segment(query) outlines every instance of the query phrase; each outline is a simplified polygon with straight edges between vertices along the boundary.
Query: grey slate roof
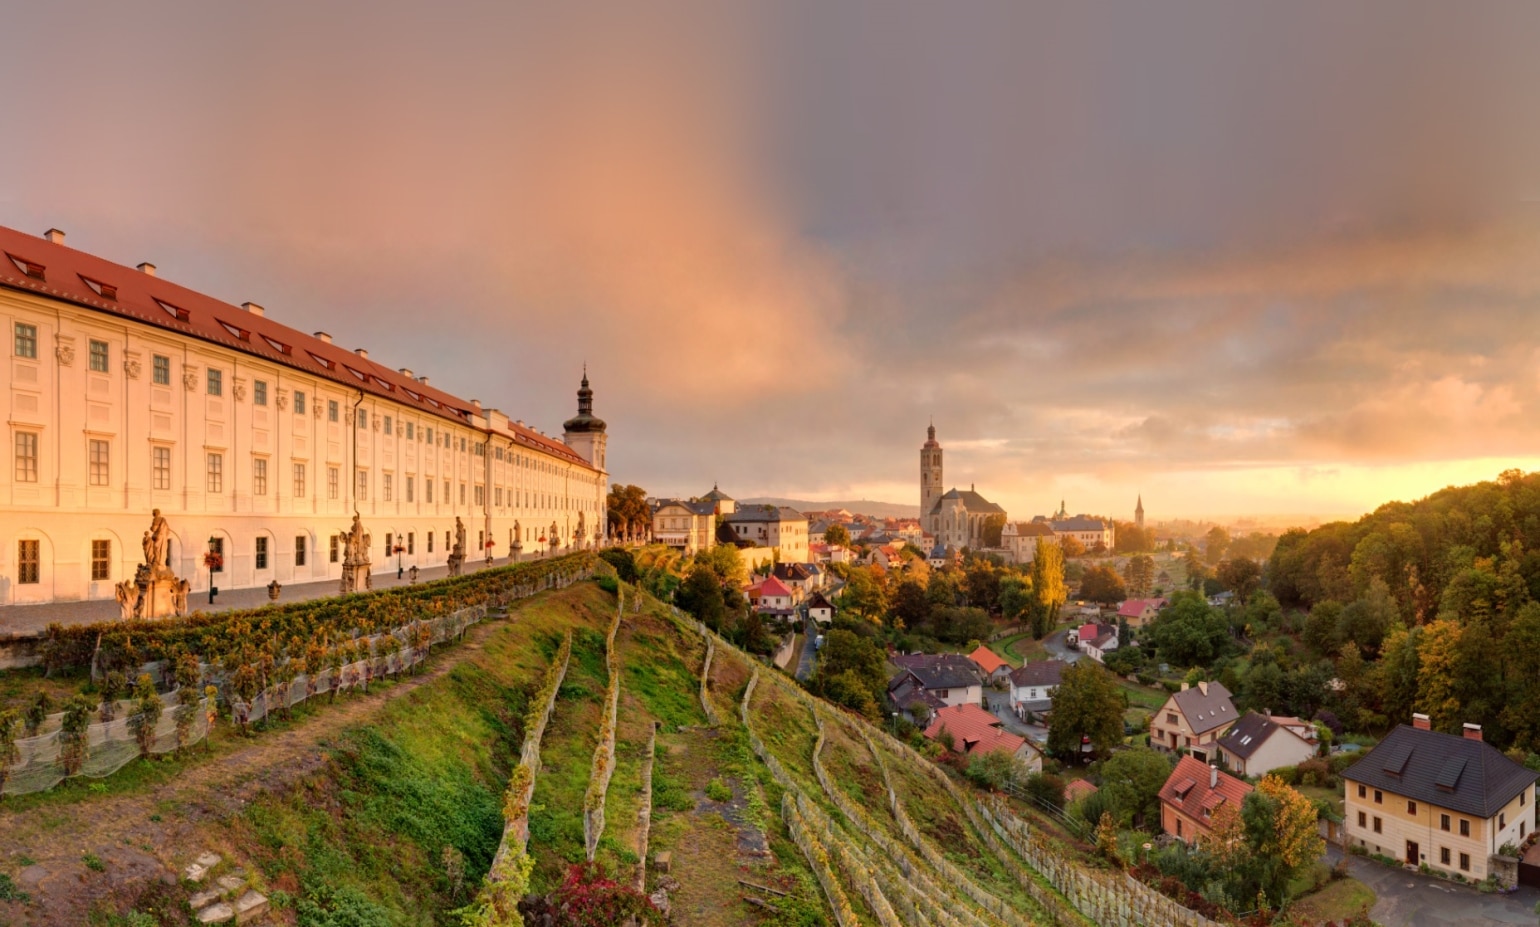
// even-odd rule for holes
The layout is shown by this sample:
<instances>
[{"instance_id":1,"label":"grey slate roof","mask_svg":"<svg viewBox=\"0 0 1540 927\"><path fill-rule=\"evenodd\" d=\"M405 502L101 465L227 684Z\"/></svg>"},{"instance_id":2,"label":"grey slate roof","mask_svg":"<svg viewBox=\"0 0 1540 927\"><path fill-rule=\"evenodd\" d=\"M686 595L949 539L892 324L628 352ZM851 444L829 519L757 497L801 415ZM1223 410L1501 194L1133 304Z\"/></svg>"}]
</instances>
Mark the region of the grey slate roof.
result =
<instances>
[{"instance_id":1,"label":"grey slate roof","mask_svg":"<svg viewBox=\"0 0 1540 927\"><path fill-rule=\"evenodd\" d=\"M1100 519L1082 516L1077 516L1071 518L1051 521L1053 531L1060 532L1089 531L1101 531L1106 529L1107 525Z\"/></svg>"},{"instance_id":2,"label":"grey slate roof","mask_svg":"<svg viewBox=\"0 0 1540 927\"><path fill-rule=\"evenodd\" d=\"M1489 743L1401 724L1364 758L1343 772L1344 778L1405 797L1485 819L1493 817L1520 792L1532 786L1540 775L1509 759Z\"/></svg>"},{"instance_id":3,"label":"grey slate roof","mask_svg":"<svg viewBox=\"0 0 1540 927\"><path fill-rule=\"evenodd\" d=\"M1249 759L1256 750L1271 737L1283 730L1281 726L1269 718L1249 710L1218 742L1221 747L1243 759ZM1281 736L1294 736L1285 730Z\"/></svg>"},{"instance_id":4,"label":"grey slate roof","mask_svg":"<svg viewBox=\"0 0 1540 927\"><path fill-rule=\"evenodd\" d=\"M1017 687L1032 687L1057 686L1061 684L1062 673L1065 663L1059 659L1026 663L1009 674L1012 684Z\"/></svg>"},{"instance_id":5,"label":"grey slate roof","mask_svg":"<svg viewBox=\"0 0 1540 927\"><path fill-rule=\"evenodd\" d=\"M654 513L666 506L679 506L684 508L694 515L714 515L715 509L714 504L710 502L694 502L685 500L669 499L659 499L655 505Z\"/></svg>"},{"instance_id":6,"label":"grey slate roof","mask_svg":"<svg viewBox=\"0 0 1540 927\"><path fill-rule=\"evenodd\" d=\"M913 654L909 655L896 655L889 659L902 670L894 682L910 674L928 690L939 689L965 688L982 684L982 679L975 664L963 654Z\"/></svg>"},{"instance_id":7,"label":"grey slate roof","mask_svg":"<svg viewBox=\"0 0 1540 927\"><path fill-rule=\"evenodd\" d=\"M998 505L987 500L974 490L959 490L954 488L937 499L929 514L939 513L943 503L961 500L966 511L977 514L1005 514L1005 510Z\"/></svg>"},{"instance_id":8,"label":"grey slate roof","mask_svg":"<svg viewBox=\"0 0 1540 927\"><path fill-rule=\"evenodd\" d=\"M737 510L725 516L725 523L749 523L770 522L788 520L805 520L805 516L796 510L789 507L779 507L771 505L751 505Z\"/></svg>"},{"instance_id":9,"label":"grey slate roof","mask_svg":"<svg viewBox=\"0 0 1540 927\"><path fill-rule=\"evenodd\" d=\"M1173 698L1195 734L1201 734L1239 719L1229 691L1219 682L1207 682L1207 695L1197 685L1173 694Z\"/></svg>"}]
</instances>

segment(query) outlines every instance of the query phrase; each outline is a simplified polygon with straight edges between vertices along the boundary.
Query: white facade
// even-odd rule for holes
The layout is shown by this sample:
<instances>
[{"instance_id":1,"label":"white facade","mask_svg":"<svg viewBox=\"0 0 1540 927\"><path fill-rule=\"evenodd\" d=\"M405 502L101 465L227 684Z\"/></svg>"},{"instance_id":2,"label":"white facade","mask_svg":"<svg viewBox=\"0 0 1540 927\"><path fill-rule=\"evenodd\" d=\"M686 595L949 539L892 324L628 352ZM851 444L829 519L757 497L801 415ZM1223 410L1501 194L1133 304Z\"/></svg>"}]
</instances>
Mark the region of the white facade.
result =
<instances>
[{"instance_id":1,"label":"white facade","mask_svg":"<svg viewBox=\"0 0 1540 927\"><path fill-rule=\"evenodd\" d=\"M32 290L13 262L0 258L0 389L7 412L9 465L0 468L0 604L114 598L114 583L131 578L143 557L141 537L158 507L174 532L168 565L195 590L207 590L211 576L201 563L212 538L225 561L214 585L232 588L341 578L336 541L356 510L370 535L373 572L395 571L398 561L412 567L444 564L458 516L467 530L467 559L508 558L518 522L524 555L593 545L606 527L607 474L556 440L545 438L472 401L440 414L274 360L278 349L250 353L163 325L134 320L145 308L124 303L97 308ZM47 264L49 285L70 275L72 257L127 287L153 288L163 281L127 279L140 273L2 229L23 258ZM280 335L292 350L331 351L330 341L273 325L258 306L236 307L203 298L236 341L235 325ZM363 370L391 375L392 389L426 381L378 368L359 350L353 363ZM583 435L586 453L603 461L604 435Z\"/></svg>"}]
</instances>

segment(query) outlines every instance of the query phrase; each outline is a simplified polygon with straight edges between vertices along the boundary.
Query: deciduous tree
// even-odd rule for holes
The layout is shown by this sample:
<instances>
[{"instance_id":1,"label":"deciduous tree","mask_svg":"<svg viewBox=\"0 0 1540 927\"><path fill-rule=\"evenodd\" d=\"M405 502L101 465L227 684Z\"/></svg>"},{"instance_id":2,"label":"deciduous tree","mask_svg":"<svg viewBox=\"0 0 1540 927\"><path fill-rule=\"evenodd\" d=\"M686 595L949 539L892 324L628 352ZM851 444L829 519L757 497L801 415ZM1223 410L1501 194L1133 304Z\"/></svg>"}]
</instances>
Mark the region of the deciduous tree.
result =
<instances>
[{"instance_id":1,"label":"deciduous tree","mask_svg":"<svg viewBox=\"0 0 1540 927\"><path fill-rule=\"evenodd\" d=\"M1064 577L1064 553L1058 544L1039 540L1032 568L1032 604L1029 610L1033 636L1041 640L1058 621L1060 610L1066 601L1068 592Z\"/></svg>"},{"instance_id":2,"label":"deciduous tree","mask_svg":"<svg viewBox=\"0 0 1540 927\"><path fill-rule=\"evenodd\" d=\"M1087 568L1082 575L1079 591L1079 598L1108 606L1116 605L1128 597L1123 580L1111 566L1094 565Z\"/></svg>"},{"instance_id":3,"label":"deciduous tree","mask_svg":"<svg viewBox=\"0 0 1540 927\"><path fill-rule=\"evenodd\" d=\"M1053 723L1050 727L1047 746L1049 752L1064 761L1080 757L1083 738L1089 738L1093 755L1104 756L1123 739L1122 714L1125 707L1125 698L1112 675L1090 660L1082 660L1063 669L1060 685L1054 695Z\"/></svg>"}]
</instances>

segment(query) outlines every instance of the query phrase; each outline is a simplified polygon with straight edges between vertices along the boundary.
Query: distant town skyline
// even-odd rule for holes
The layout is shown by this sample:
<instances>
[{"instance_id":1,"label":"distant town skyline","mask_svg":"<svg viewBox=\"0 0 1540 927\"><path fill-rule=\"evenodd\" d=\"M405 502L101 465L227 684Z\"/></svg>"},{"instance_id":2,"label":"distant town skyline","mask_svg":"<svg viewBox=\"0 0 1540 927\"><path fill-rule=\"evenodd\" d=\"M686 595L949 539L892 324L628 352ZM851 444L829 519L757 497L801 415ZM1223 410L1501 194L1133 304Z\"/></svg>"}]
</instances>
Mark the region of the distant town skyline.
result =
<instances>
[{"instance_id":1,"label":"distant town skyline","mask_svg":"<svg viewBox=\"0 0 1540 927\"><path fill-rule=\"evenodd\" d=\"M1355 513L1540 464L1540 208L1540 121L1523 117L1540 103L1540 6L1428 7L1409 17L1399 4L1298 3L1282 7L1015 5L988 12L861 5L606 11L389 3L322 5L22 7L9 11L0 51L12 130L0 150L0 226L68 231L70 245L131 266L150 260L165 278L236 304L251 299L282 323L346 333L353 347L557 434L584 360L613 439L612 477L662 495L712 484L737 493L910 501L925 424L933 417L948 452L948 482L978 485L1015 516L1069 507L1126 519L1141 491L1151 518Z\"/></svg>"}]
</instances>

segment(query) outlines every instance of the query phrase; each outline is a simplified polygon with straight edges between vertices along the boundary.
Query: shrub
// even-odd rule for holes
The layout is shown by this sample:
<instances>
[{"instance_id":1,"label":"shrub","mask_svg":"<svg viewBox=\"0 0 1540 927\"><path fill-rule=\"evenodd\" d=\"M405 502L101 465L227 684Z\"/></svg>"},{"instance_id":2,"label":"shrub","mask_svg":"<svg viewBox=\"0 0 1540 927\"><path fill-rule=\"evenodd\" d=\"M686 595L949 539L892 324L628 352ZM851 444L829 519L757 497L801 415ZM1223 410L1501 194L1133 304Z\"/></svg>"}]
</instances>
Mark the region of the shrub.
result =
<instances>
[{"instance_id":1,"label":"shrub","mask_svg":"<svg viewBox=\"0 0 1540 927\"><path fill-rule=\"evenodd\" d=\"M1161 682L1162 687L1169 693L1174 694L1179 691L1181 687L1179 681L1166 680L1162 679Z\"/></svg>"},{"instance_id":2,"label":"shrub","mask_svg":"<svg viewBox=\"0 0 1540 927\"><path fill-rule=\"evenodd\" d=\"M1146 672L1139 672L1136 677L1138 682L1143 685L1152 687L1156 684L1157 679L1153 674Z\"/></svg>"},{"instance_id":3,"label":"shrub","mask_svg":"<svg viewBox=\"0 0 1540 927\"><path fill-rule=\"evenodd\" d=\"M1297 776L1301 783L1322 787L1328 787L1331 777L1331 771L1328 762L1321 758L1313 758L1299 764L1297 768ZM1281 769L1274 772L1282 772Z\"/></svg>"},{"instance_id":4,"label":"shrub","mask_svg":"<svg viewBox=\"0 0 1540 927\"><path fill-rule=\"evenodd\" d=\"M733 791L719 776L710 780L705 789L706 794L712 801L724 803L733 800Z\"/></svg>"}]
</instances>

